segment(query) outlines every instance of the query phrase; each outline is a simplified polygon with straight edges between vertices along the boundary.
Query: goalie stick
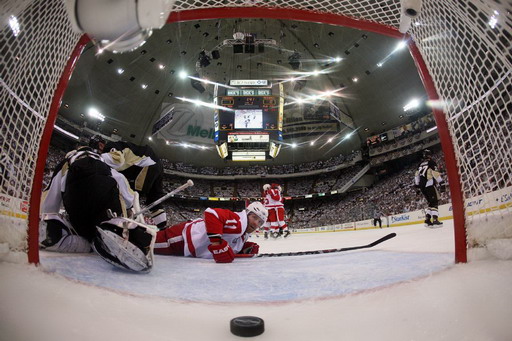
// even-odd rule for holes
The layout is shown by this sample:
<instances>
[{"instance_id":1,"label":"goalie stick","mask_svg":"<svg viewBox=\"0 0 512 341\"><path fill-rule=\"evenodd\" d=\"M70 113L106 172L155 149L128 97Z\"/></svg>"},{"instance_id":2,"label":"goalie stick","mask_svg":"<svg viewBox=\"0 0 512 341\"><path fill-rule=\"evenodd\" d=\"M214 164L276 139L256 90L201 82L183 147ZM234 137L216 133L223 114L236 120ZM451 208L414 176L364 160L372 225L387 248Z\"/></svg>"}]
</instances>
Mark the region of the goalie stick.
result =
<instances>
[{"instance_id":1,"label":"goalie stick","mask_svg":"<svg viewBox=\"0 0 512 341\"><path fill-rule=\"evenodd\" d=\"M333 253L349 251L361 249L370 248L375 246L385 241L395 237L397 233L391 233L369 244L365 245L333 249L318 250L306 251L293 252L275 253L251 254L235 254L235 258L250 258L271 257L294 256L310 255L319 254Z\"/></svg>"},{"instance_id":2,"label":"goalie stick","mask_svg":"<svg viewBox=\"0 0 512 341\"><path fill-rule=\"evenodd\" d=\"M148 211L153 207L168 199L168 198L181 191L189 187L194 186L194 185L193 181L189 179L186 183L180 186L167 194L159 199L155 201L138 212L135 213L133 217L135 218L141 214L142 214Z\"/></svg>"}]
</instances>

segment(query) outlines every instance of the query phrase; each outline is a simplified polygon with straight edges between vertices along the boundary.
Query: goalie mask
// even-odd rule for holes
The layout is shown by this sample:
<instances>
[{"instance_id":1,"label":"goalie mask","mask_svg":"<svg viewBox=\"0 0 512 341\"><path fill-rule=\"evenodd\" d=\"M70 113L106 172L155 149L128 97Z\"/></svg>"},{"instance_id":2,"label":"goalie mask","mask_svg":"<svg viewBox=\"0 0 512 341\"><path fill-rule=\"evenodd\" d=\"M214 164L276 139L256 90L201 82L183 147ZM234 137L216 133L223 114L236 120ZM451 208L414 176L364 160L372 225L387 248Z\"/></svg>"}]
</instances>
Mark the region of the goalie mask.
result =
<instances>
[{"instance_id":1,"label":"goalie mask","mask_svg":"<svg viewBox=\"0 0 512 341\"><path fill-rule=\"evenodd\" d=\"M95 135L90 139L89 143L89 147L91 147L94 151L98 151L101 152L103 148L106 143L106 140L102 137L99 135ZM100 151L100 144L104 145L103 146Z\"/></svg>"}]
</instances>

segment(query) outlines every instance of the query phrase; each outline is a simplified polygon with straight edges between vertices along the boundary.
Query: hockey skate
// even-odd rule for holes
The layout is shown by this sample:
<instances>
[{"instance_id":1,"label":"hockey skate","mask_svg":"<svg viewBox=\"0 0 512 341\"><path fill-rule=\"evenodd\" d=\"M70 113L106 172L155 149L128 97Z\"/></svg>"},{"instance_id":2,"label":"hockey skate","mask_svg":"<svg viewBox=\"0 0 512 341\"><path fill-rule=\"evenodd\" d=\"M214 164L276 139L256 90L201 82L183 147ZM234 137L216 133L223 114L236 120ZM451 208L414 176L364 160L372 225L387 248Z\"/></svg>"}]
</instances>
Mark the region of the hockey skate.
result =
<instances>
[{"instance_id":1,"label":"hockey skate","mask_svg":"<svg viewBox=\"0 0 512 341\"><path fill-rule=\"evenodd\" d=\"M266 231L264 233L264 239L268 239L269 235L269 233L270 232Z\"/></svg>"},{"instance_id":2,"label":"hockey skate","mask_svg":"<svg viewBox=\"0 0 512 341\"><path fill-rule=\"evenodd\" d=\"M438 221L440 220L435 219L432 224L431 228L438 228L443 226L443 222Z\"/></svg>"},{"instance_id":3,"label":"hockey skate","mask_svg":"<svg viewBox=\"0 0 512 341\"><path fill-rule=\"evenodd\" d=\"M430 219L426 219L424 222L424 226L427 227L432 227L433 225L432 221Z\"/></svg>"},{"instance_id":4,"label":"hockey skate","mask_svg":"<svg viewBox=\"0 0 512 341\"><path fill-rule=\"evenodd\" d=\"M275 231L273 232L272 233L272 237L275 239L279 238L280 236L279 232Z\"/></svg>"},{"instance_id":5,"label":"hockey skate","mask_svg":"<svg viewBox=\"0 0 512 341\"><path fill-rule=\"evenodd\" d=\"M286 238L291 234L289 230L285 230L284 233L283 237Z\"/></svg>"}]
</instances>

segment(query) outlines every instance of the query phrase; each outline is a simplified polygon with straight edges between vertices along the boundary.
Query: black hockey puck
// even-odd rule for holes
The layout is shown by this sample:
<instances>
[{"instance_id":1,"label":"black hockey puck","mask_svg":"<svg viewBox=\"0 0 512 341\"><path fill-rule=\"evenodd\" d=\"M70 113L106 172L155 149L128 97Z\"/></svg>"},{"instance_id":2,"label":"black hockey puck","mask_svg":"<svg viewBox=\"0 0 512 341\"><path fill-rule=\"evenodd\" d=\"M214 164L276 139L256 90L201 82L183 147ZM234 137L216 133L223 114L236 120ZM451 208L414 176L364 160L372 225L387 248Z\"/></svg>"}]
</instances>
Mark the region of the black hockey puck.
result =
<instances>
[{"instance_id":1,"label":"black hockey puck","mask_svg":"<svg viewBox=\"0 0 512 341\"><path fill-rule=\"evenodd\" d=\"M253 316L242 316L234 318L230 321L230 329L233 334L238 336L245 337L250 337L259 335L264 332L264 322L261 318Z\"/></svg>"}]
</instances>

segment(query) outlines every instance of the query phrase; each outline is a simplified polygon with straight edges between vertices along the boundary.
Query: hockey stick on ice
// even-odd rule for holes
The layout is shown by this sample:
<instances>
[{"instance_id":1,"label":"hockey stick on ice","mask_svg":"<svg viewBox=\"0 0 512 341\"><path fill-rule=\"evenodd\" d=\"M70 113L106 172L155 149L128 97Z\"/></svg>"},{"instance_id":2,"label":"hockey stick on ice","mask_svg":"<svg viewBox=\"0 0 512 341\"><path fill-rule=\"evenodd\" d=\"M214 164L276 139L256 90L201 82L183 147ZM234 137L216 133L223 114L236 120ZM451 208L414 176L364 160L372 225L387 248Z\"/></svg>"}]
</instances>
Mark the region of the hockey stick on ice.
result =
<instances>
[{"instance_id":1,"label":"hockey stick on ice","mask_svg":"<svg viewBox=\"0 0 512 341\"><path fill-rule=\"evenodd\" d=\"M294 256L310 255L317 254L335 253L355 250L369 248L373 247L385 241L395 237L397 233L391 233L369 244L365 245L334 249L317 250L309 251L290 252L278 253L251 254L235 254L235 258L250 258L271 257Z\"/></svg>"},{"instance_id":2,"label":"hockey stick on ice","mask_svg":"<svg viewBox=\"0 0 512 341\"><path fill-rule=\"evenodd\" d=\"M186 183L180 186L167 194L159 199L155 201L138 212L135 213L133 217L135 218L141 214L142 214L148 211L153 207L168 199L168 198L181 191L189 187L194 186L194 185L193 181L189 179Z\"/></svg>"}]
</instances>

